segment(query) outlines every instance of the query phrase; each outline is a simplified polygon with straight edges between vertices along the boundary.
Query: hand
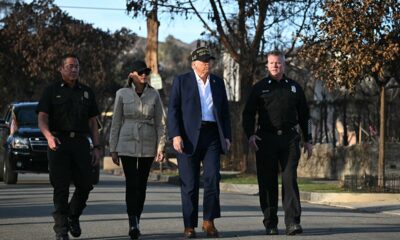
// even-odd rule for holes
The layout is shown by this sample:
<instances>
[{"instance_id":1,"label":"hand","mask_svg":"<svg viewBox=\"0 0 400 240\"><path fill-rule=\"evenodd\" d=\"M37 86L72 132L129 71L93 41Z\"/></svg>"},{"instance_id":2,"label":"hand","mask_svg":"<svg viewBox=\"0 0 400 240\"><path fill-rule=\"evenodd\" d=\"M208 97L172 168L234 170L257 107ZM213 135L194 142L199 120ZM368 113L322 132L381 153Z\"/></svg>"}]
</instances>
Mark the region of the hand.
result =
<instances>
[{"instance_id":1,"label":"hand","mask_svg":"<svg viewBox=\"0 0 400 240\"><path fill-rule=\"evenodd\" d=\"M91 163L93 167L94 166L98 165L100 161L101 155L100 149L96 148L94 148L92 154L92 159Z\"/></svg>"},{"instance_id":2,"label":"hand","mask_svg":"<svg viewBox=\"0 0 400 240\"><path fill-rule=\"evenodd\" d=\"M227 151L229 151L231 147L231 145L230 140L226 138L225 141L226 141L226 145Z\"/></svg>"},{"instance_id":3,"label":"hand","mask_svg":"<svg viewBox=\"0 0 400 240\"><path fill-rule=\"evenodd\" d=\"M160 151L161 152L157 152L157 154L155 158L155 161L158 162L162 162L164 158L164 153Z\"/></svg>"},{"instance_id":4,"label":"hand","mask_svg":"<svg viewBox=\"0 0 400 240\"><path fill-rule=\"evenodd\" d=\"M117 165L118 166L120 165L118 153L116 152L111 152L111 155L113 163Z\"/></svg>"},{"instance_id":5,"label":"hand","mask_svg":"<svg viewBox=\"0 0 400 240\"><path fill-rule=\"evenodd\" d=\"M257 144L256 143L257 140L261 140L262 139L258 136L254 134L255 135L250 136L249 141L248 141L251 148L255 150L256 151L260 150L259 149Z\"/></svg>"},{"instance_id":6,"label":"hand","mask_svg":"<svg viewBox=\"0 0 400 240\"><path fill-rule=\"evenodd\" d=\"M58 146L59 145L61 144L60 140L56 137L55 138L52 134L49 138L47 138L48 145L50 149L54 151L57 150Z\"/></svg>"},{"instance_id":7,"label":"hand","mask_svg":"<svg viewBox=\"0 0 400 240\"><path fill-rule=\"evenodd\" d=\"M134 77L134 72L130 72L128 76L128 79L131 78L133 79Z\"/></svg>"},{"instance_id":8,"label":"hand","mask_svg":"<svg viewBox=\"0 0 400 240\"><path fill-rule=\"evenodd\" d=\"M311 157L313 149L313 145L311 143L305 142L303 148L304 146L304 153L308 152L307 153L307 159L309 159Z\"/></svg>"},{"instance_id":9,"label":"hand","mask_svg":"<svg viewBox=\"0 0 400 240\"><path fill-rule=\"evenodd\" d=\"M173 146L175 150L179 153L183 153L184 145L183 147L183 142L181 136L177 136L173 138Z\"/></svg>"}]
</instances>

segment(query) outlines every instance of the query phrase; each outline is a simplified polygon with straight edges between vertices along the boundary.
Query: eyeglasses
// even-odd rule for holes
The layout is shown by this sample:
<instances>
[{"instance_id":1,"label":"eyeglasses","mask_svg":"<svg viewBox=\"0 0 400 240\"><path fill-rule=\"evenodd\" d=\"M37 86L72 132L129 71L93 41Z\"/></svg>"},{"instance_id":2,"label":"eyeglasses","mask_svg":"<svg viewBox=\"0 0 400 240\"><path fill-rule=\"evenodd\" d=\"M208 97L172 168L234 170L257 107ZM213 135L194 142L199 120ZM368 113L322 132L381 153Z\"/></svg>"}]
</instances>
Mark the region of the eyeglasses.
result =
<instances>
[{"instance_id":1,"label":"eyeglasses","mask_svg":"<svg viewBox=\"0 0 400 240\"><path fill-rule=\"evenodd\" d=\"M65 65L64 68L69 71L70 71L74 69L79 70L80 66L79 65L69 64L70 65Z\"/></svg>"},{"instance_id":2,"label":"eyeglasses","mask_svg":"<svg viewBox=\"0 0 400 240\"><path fill-rule=\"evenodd\" d=\"M138 75L140 76L144 74L149 75L151 71L150 69L145 69L137 71Z\"/></svg>"}]
</instances>

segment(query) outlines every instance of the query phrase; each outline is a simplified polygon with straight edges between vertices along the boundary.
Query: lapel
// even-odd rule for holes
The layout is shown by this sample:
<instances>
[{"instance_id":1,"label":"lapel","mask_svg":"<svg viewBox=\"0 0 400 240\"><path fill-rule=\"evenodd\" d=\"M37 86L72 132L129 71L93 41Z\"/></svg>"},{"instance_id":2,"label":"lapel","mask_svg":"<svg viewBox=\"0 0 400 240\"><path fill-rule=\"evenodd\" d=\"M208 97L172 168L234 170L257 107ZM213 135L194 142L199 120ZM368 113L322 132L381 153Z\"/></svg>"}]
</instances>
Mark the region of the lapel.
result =
<instances>
[{"instance_id":1,"label":"lapel","mask_svg":"<svg viewBox=\"0 0 400 240\"><path fill-rule=\"evenodd\" d=\"M201 105L199 92L198 85L197 81L196 76L193 70L192 69L191 74L190 81L192 81L189 86L193 86L194 90L193 89L195 104L196 104L196 108L194 109L199 109L201 115Z\"/></svg>"},{"instance_id":2,"label":"lapel","mask_svg":"<svg viewBox=\"0 0 400 240\"><path fill-rule=\"evenodd\" d=\"M217 102L219 98L218 99L219 95L218 97L218 91L216 81L213 75L210 74L210 79L209 77L210 84L210 88L212 96L214 108L218 105L218 102Z\"/></svg>"},{"instance_id":3,"label":"lapel","mask_svg":"<svg viewBox=\"0 0 400 240\"><path fill-rule=\"evenodd\" d=\"M218 88L216 81L216 80L213 75L210 74L210 79L209 77L210 84L210 88L212 96L213 102L213 113L216 120L218 122L219 117L218 112L219 101Z\"/></svg>"}]
</instances>

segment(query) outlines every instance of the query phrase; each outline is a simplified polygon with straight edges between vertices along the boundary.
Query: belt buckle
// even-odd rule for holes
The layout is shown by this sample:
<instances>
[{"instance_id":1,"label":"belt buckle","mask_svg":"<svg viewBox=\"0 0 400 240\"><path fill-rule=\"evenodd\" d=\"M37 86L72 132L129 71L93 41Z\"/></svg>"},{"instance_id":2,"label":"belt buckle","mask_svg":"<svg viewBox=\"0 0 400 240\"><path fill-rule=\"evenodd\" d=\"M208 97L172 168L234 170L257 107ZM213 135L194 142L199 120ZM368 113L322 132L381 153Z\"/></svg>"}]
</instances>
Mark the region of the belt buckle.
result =
<instances>
[{"instance_id":1,"label":"belt buckle","mask_svg":"<svg viewBox=\"0 0 400 240\"><path fill-rule=\"evenodd\" d=\"M282 135L283 131L281 130L277 130L277 135Z\"/></svg>"},{"instance_id":2,"label":"belt buckle","mask_svg":"<svg viewBox=\"0 0 400 240\"><path fill-rule=\"evenodd\" d=\"M75 136L75 132L70 132L69 135L70 138L74 138Z\"/></svg>"}]
</instances>

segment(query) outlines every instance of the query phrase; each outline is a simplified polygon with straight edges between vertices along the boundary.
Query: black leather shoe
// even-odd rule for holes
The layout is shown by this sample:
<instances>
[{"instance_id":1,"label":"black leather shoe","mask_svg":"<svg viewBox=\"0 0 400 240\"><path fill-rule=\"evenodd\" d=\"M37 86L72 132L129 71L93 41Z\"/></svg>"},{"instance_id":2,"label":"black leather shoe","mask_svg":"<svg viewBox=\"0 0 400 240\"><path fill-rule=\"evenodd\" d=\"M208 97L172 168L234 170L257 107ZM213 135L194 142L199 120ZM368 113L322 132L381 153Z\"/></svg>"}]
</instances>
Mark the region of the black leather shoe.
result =
<instances>
[{"instance_id":1,"label":"black leather shoe","mask_svg":"<svg viewBox=\"0 0 400 240\"><path fill-rule=\"evenodd\" d=\"M56 234L56 240L69 240L69 238L68 234Z\"/></svg>"},{"instance_id":2,"label":"black leather shoe","mask_svg":"<svg viewBox=\"0 0 400 240\"><path fill-rule=\"evenodd\" d=\"M278 235L279 233L277 227L273 227L269 228L266 228L266 235Z\"/></svg>"},{"instance_id":3,"label":"black leather shoe","mask_svg":"<svg viewBox=\"0 0 400 240\"><path fill-rule=\"evenodd\" d=\"M141 234L139 229L138 218L135 216L129 216L129 233L128 233L131 239L139 239L139 237Z\"/></svg>"},{"instance_id":4,"label":"black leather shoe","mask_svg":"<svg viewBox=\"0 0 400 240\"><path fill-rule=\"evenodd\" d=\"M294 235L303 233L303 230L300 224L292 224L286 227L286 235Z\"/></svg>"},{"instance_id":5,"label":"black leather shoe","mask_svg":"<svg viewBox=\"0 0 400 240\"><path fill-rule=\"evenodd\" d=\"M81 234L81 230L80 223L78 218L74 218L68 217L68 229L72 236L75 237L79 237Z\"/></svg>"}]
</instances>

